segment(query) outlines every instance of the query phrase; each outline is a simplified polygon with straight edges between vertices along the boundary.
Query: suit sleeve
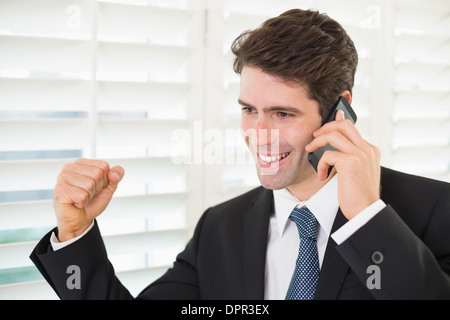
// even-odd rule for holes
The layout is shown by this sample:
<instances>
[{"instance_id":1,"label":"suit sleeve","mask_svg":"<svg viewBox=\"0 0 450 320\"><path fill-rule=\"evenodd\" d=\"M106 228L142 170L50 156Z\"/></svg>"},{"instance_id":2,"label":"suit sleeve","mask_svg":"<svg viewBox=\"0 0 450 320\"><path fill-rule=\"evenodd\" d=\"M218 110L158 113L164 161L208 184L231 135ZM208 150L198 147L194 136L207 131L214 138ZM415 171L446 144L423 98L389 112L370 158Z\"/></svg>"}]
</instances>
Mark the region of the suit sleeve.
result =
<instances>
[{"instance_id":1,"label":"suit sleeve","mask_svg":"<svg viewBox=\"0 0 450 320\"><path fill-rule=\"evenodd\" d=\"M81 238L68 246L56 251L52 250L50 242L51 231L40 241L31 254L30 258L60 298L65 300L92 299L98 300L109 299L133 299L133 297L116 276L112 265L108 259L106 249L96 221L94 227ZM187 245L184 251L177 256L173 266L161 277L144 289L136 298L141 299L200 299L197 269L197 251L199 234L205 214L200 220L195 231L194 236ZM71 274L67 272L67 268L72 265L78 266L81 274L80 279L81 284L79 289L68 289L67 280Z\"/></svg>"},{"instance_id":2,"label":"suit sleeve","mask_svg":"<svg viewBox=\"0 0 450 320\"><path fill-rule=\"evenodd\" d=\"M379 271L380 289L374 288L369 290L376 299L450 299L450 199L449 192L445 192L435 206L427 227L421 235L414 234L392 207L388 205L365 225L349 238L336 248L365 285L371 273L367 270L370 265L378 265Z\"/></svg>"},{"instance_id":3,"label":"suit sleeve","mask_svg":"<svg viewBox=\"0 0 450 320\"><path fill-rule=\"evenodd\" d=\"M40 241L31 254L30 258L50 285L61 299L73 300L84 299L131 299L132 297L128 290L124 287L115 275L113 267L107 257L106 250L96 221L94 227L83 237L74 243L57 251L53 251L50 242L50 236L56 229L51 231ZM68 271L69 266L75 266L79 268L79 288L73 288L73 286L67 285L68 280L72 273Z\"/></svg>"}]
</instances>

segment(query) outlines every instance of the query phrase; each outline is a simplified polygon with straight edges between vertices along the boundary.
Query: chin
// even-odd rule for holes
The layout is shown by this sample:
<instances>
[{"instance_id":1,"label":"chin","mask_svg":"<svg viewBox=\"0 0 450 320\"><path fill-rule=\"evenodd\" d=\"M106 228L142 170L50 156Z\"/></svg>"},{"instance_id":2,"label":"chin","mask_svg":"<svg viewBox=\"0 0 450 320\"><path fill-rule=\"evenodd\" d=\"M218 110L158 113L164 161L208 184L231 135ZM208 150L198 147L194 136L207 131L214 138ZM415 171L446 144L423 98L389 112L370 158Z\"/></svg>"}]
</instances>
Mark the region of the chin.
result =
<instances>
[{"instance_id":1,"label":"chin","mask_svg":"<svg viewBox=\"0 0 450 320\"><path fill-rule=\"evenodd\" d=\"M283 188L271 185L272 184L267 184L261 183L261 186L266 189L269 190L278 190L283 189Z\"/></svg>"},{"instance_id":2,"label":"chin","mask_svg":"<svg viewBox=\"0 0 450 320\"><path fill-rule=\"evenodd\" d=\"M280 180L279 177L272 176L266 175L262 175L259 171L258 173L258 177L261 184L265 189L272 190L279 190L287 187L290 184L285 181Z\"/></svg>"},{"instance_id":3,"label":"chin","mask_svg":"<svg viewBox=\"0 0 450 320\"><path fill-rule=\"evenodd\" d=\"M303 180L308 179L310 172L315 172L313 168L311 167L303 168L297 167L293 168L289 168L289 170L284 170L287 168L284 168L272 173L260 169L260 167L257 167L257 173L260 183L265 189L274 190L278 190L283 189L296 184ZM297 172L303 172L303 176L296 175Z\"/></svg>"}]
</instances>

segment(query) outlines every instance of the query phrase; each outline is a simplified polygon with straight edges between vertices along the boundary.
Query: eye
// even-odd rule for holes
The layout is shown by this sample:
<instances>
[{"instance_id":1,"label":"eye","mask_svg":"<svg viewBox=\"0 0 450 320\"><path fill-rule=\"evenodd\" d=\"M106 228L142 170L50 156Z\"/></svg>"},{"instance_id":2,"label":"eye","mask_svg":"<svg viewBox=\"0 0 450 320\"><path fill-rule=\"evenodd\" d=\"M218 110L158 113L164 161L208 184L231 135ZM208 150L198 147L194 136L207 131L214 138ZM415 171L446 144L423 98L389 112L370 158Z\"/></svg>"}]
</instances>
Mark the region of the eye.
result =
<instances>
[{"instance_id":1,"label":"eye","mask_svg":"<svg viewBox=\"0 0 450 320\"><path fill-rule=\"evenodd\" d=\"M292 115L288 113L284 112L277 112L277 116L283 119L286 119L291 117Z\"/></svg>"},{"instance_id":2,"label":"eye","mask_svg":"<svg viewBox=\"0 0 450 320\"><path fill-rule=\"evenodd\" d=\"M256 112L256 110L254 108L246 106L243 106L241 110L242 110L242 112L246 114L250 114Z\"/></svg>"}]
</instances>

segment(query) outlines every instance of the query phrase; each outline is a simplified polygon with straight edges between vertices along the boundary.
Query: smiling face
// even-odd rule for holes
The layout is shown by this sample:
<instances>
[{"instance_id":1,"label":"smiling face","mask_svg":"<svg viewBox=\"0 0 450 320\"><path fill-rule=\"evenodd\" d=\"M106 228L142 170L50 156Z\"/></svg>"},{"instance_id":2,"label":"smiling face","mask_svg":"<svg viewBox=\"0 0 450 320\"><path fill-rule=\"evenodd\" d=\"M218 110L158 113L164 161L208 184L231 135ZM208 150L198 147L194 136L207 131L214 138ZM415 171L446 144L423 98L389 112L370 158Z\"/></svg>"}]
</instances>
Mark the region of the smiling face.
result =
<instances>
[{"instance_id":1,"label":"smiling face","mask_svg":"<svg viewBox=\"0 0 450 320\"><path fill-rule=\"evenodd\" d=\"M313 132L320 128L322 120L319 114L319 103L309 98L304 87L300 85L291 85L265 73L259 68L244 66L241 75L239 102L242 108L242 116L241 125L246 143L255 158L258 176L262 186L268 189L278 189L287 188L294 194L303 187L318 183L317 174L307 160L308 154L305 150L306 145L313 139Z\"/></svg>"}]
</instances>

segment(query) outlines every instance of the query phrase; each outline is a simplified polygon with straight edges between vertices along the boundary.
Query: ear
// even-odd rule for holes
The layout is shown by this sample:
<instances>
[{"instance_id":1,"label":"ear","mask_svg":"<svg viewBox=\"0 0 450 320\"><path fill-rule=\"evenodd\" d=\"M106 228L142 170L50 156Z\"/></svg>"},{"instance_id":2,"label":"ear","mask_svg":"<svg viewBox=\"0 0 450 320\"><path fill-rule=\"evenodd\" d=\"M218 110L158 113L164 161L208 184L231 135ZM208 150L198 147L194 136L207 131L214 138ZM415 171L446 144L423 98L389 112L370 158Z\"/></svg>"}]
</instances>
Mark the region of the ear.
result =
<instances>
[{"instance_id":1,"label":"ear","mask_svg":"<svg viewBox=\"0 0 450 320\"><path fill-rule=\"evenodd\" d=\"M341 96L345 97L350 104L351 102L351 98L352 100L351 94L349 90L344 90L341 94Z\"/></svg>"}]
</instances>

